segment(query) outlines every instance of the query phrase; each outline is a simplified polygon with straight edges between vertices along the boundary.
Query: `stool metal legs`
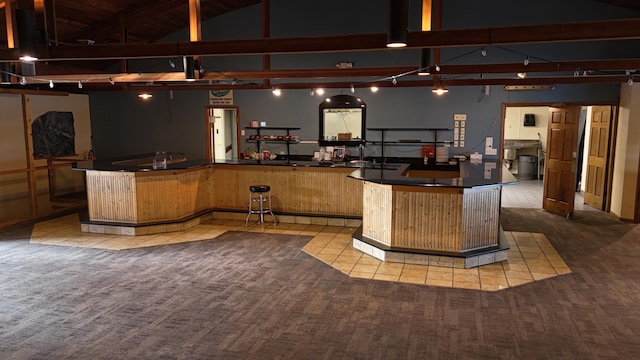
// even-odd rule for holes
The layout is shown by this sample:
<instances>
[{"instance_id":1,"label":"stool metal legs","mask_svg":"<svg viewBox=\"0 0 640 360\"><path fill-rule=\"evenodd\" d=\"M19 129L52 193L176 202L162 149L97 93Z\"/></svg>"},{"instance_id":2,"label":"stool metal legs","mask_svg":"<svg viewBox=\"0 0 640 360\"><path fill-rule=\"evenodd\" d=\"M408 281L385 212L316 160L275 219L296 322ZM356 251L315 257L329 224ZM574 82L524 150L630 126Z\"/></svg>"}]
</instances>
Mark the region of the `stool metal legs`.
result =
<instances>
[{"instance_id":1,"label":"stool metal legs","mask_svg":"<svg viewBox=\"0 0 640 360\"><path fill-rule=\"evenodd\" d=\"M266 197L263 192L250 192L249 197L249 211L245 221L247 228L249 219L252 214L259 214L259 223L264 224L264 215L268 213L272 216L274 224L277 224L277 218L273 213L271 209L271 199L270 192L266 192ZM254 209L254 203L257 202L258 209Z\"/></svg>"}]
</instances>

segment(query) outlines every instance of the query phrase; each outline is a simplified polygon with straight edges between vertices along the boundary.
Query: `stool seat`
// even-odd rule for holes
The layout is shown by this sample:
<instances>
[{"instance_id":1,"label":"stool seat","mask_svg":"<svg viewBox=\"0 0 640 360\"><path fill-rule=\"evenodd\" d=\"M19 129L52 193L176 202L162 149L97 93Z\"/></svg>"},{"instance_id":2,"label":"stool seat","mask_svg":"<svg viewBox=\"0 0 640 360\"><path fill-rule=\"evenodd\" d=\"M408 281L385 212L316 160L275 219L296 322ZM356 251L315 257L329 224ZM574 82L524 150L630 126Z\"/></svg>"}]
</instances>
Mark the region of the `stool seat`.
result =
<instances>
[{"instance_id":1,"label":"stool seat","mask_svg":"<svg viewBox=\"0 0 640 360\"><path fill-rule=\"evenodd\" d=\"M249 188L250 192L249 197L248 213L245 221L247 228L249 219L252 214L259 214L259 223L264 224L264 214L270 214L273 219L274 225L277 224L277 219L272 211L271 207L271 203L270 186L257 184L258 185L250 185Z\"/></svg>"},{"instance_id":2,"label":"stool seat","mask_svg":"<svg viewBox=\"0 0 640 360\"><path fill-rule=\"evenodd\" d=\"M269 192L270 190L270 186L266 185L251 185L249 188L251 192Z\"/></svg>"}]
</instances>

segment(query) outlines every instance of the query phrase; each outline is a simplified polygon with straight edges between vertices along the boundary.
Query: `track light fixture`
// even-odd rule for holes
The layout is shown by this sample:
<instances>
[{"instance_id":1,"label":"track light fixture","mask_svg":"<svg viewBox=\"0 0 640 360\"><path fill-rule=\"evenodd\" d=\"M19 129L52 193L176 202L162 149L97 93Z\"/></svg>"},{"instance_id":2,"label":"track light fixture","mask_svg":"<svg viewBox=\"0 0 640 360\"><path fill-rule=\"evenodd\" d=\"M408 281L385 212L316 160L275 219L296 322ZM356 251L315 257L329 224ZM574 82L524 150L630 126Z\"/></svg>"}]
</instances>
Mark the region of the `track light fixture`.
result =
<instances>
[{"instance_id":1,"label":"track light fixture","mask_svg":"<svg viewBox=\"0 0 640 360\"><path fill-rule=\"evenodd\" d=\"M487 56L487 52L485 48L483 47L482 46L481 53L482 57L486 57Z\"/></svg>"},{"instance_id":2,"label":"track light fixture","mask_svg":"<svg viewBox=\"0 0 640 360\"><path fill-rule=\"evenodd\" d=\"M523 79L527 77L527 74L524 72L519 72L518 74L517 72L517 76L519 79Z\"/></svg>"},{"instance_id":3,"label":"track light fixture","mask_svg":"<svg viewBox=\"0 0 640 360\"><path fill-rule=\"evenodd\" d=\"M318 95L323 95L325 92L323 88L318 88L315 90Z\"/></svg>"},{"instance_id":4,"label":"track light fixture","mask_svg":"<svg viewBox=\"0 0 640 360\"><path fill-rule=\"evenodd\" d=\"M81 89L83 88L83 83L82 85L81 81L78 81L78 88Z\"/></svg>"},{"instance_id":5,"label":"track light fixture","mask_svg":"<svg viewBox=\"0 0 640 360\"><path fill-rule=\"evenodd\" d=\"M309 95L312 96L316 95L315 94L315 93L314 89L310 89Z\"/></svg>"},{"instance_id":6,"label":"track light fixture","mask_svg":"<svg viewBox=\"0 0 640 360\"><path fill-rule=\"evenodd\" d=\"M169 60L169 64L171 68L175 68L176 66L175 62L173 60Z\"/></svg>"},{"instance_id":7,"label":"track light fixture","mask_svg":"<svg viewBox=\"0 0 640 360\"><path fill-rule=\"evenodd\" d=\"M392 83L393 85L397 85L397 81L398 82L396 77L394 76L392 76Z\"/></svg>"},{"instance_id":8,"label":"track light fixture","mask_svg":"<svg viewBox=\"0 0 640 360\"><path fill-rule=\"evenodd\" d=\"M351 84L350 87L350 91L352 94L355 93L355 88L353 84Z\"/></svg>"},{"instance_id":9,"label":"track light fixture","mask_svg":"<svg viewBox=\"0 0 640 360\"><path fill-rule=\"evenodd\" d=\"M22 85L26 85L27 83L26 77L22 76L20 79L20 84Z\"/></svg>"},{"instance_id":10,"label":"track light fixture","mask_svg":"<svg viewBox=\"0 0 640 360\"><path fill-rule=\"evenodd\" d=\"M281 94L281 90L279 88L275 87L273 87L272 90L273 95L278 96L282 95Z\"/></svg>"},{"instance_id":11,"label":"track light fixture","mask_svg":"<svg viewBox=\"0 0 640 360\"><path fill-rule=\"evenodd\" d=\"M528 56L524 59L523 64L525 66L529 65L530 61Z\"/></svg>"},{"instance_id":12,"label":"track light fixture","mask_svg":"<svg viewBox=\"0 0 640 360\"><path fill-rule=\"evenodd\" d=\"M49 87L52 88L54 87L54 84L52 80L50 80L49 83Z\"/></svg>"},{"instance_id":13,"label":"track light fixture","mask_svg":"<svg viewBox=\"0 0 640 360\"><path fill-rule=\"evenodd\" d=\"M627 82L629 86L632 86L634 82L633 77L633 76L630 72L629 77Z\"/></svg>"},{"instance_id":14,"label":"track light fixture","mask_svg":"<svg viewBox=\"0 0 640 360\"><path fill-rule=\"evenodd\" d=\"M437 63L435 66L436 73L437 72L441 71L440 70L440 67Z\"/></svg>"},{"instance_id":15,"label":"track light fixture","mask_svg":"<svg viewBox=\"0 0 640 360\"><path fill-rule=\"evenodd\" d=\"M370 86L372 87L370 89L372 93L374 93L378 92L379 88L376 86Z\"/></svg>"},{"instance_id":16,"label":"track light fixture","mask_svg":"<svg viewBox=\"0 0 640 360\"><path fill-rule=\"evenodd\" d=\"M110 77L109 76L108 81L111 85L114 85L115 84L114 80Z\"/></svg>"}]
</instances>

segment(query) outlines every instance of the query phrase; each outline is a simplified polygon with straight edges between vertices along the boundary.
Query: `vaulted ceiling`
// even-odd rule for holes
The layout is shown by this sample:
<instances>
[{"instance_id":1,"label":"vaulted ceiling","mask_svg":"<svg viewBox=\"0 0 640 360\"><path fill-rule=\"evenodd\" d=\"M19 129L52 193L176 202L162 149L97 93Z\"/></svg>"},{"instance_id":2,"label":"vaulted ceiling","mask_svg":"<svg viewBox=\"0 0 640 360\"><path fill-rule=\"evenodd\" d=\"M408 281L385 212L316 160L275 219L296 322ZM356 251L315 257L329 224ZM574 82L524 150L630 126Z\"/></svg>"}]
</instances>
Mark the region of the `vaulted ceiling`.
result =
<instances>
[{"instance_id":1,"label":"vaulted ceiling","mask_svg":"<svg viewBox=\"0 0 640 360\"><path fill-rule=\"evenodd\" d=\"M184 73L130 74L123 59L193 56L217 56L242 54L313 53L347 51L385 50L386 34L366 34L309 38L269 39L265 38L234 41L201 41L172 44L157 42L163 37L207 19L248 6L263 4L263 22L268 23L269 0L157 0L153 1L129 0L90 1L66 0L0 0L0 13L3 22L0 28L0 62L6 65L12 62L11 73L20 74L19 64L14 63L18 53L15 9L35 6L36 24L47 36L39 50L40 61L36 69L39 76L62 83L85 82L85 89L109 89L114 81L122 89L132 84L153 82L169 88L206 88L229 87L228 83L218 84L223 80L262 79L260 83L232 84L241 88L263 88L269 86L269 80L278 78L285 88L310 88L309 83L293 82L286 84L286 79L315 79L314 84L330 87L348 87L340 78L389 77L417 70L410 67L353 68L347 69L271 70L266 59L262 69L253 71L234 71L199 74L201 81L184 84ZM408 34L409 48L438 48L472 46L482 46L490 42L494 45L523 44L570 41L640 39L640 19L628 19L568 24L551 24L465 30L435 30L428 33L417 32ZM568 62L531 63L525 69L521 63L505 64L475 64L442 66L439 75L516 73L521 71L547 73L579 69L593 73L601 72L603 76L577 77L561 75L526 79L528 84L545 84L599 82L627 82L629 69L640 69L640 58L598 60L586 59ZM450 80L450 85L509 84L522 80L487 76L486 78ZM604 3L640 12L640 0L599 0ZM431 78L402 82L400 86L426 86L434 82ZM121 62L121 72L105 73L105 69ZM38 87L39 79L27 82ZM13 86L17 86L18 77L13 77Z\"/></svg>"}]
</instances>

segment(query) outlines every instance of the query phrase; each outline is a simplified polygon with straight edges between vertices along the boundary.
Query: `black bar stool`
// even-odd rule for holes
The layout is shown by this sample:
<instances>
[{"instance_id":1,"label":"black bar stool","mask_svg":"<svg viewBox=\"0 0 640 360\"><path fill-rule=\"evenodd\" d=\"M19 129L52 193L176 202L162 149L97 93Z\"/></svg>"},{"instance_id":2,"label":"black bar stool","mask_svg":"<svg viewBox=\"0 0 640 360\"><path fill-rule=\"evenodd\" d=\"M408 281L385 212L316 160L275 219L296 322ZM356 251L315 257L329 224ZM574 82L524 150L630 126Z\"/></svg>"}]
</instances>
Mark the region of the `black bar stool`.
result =
<instances>
[{"instance_id":1,"label":"black bar stool","mask_svg":"<svg viewBox=\"0 0 640 360\"><path fill-rule=\"evenodd\" d=\"M271 209L271 205L270 186L266 185L251 185L249 188L250 192L249 199L249 212L245 221L247 228L249 219L252 214L259 214L259 223L264 224L264 215L268 213L273 217L274 225L277 224L277 220ZM255 203L258 206L254 206Z\"/></svg>"}]
</instances>

